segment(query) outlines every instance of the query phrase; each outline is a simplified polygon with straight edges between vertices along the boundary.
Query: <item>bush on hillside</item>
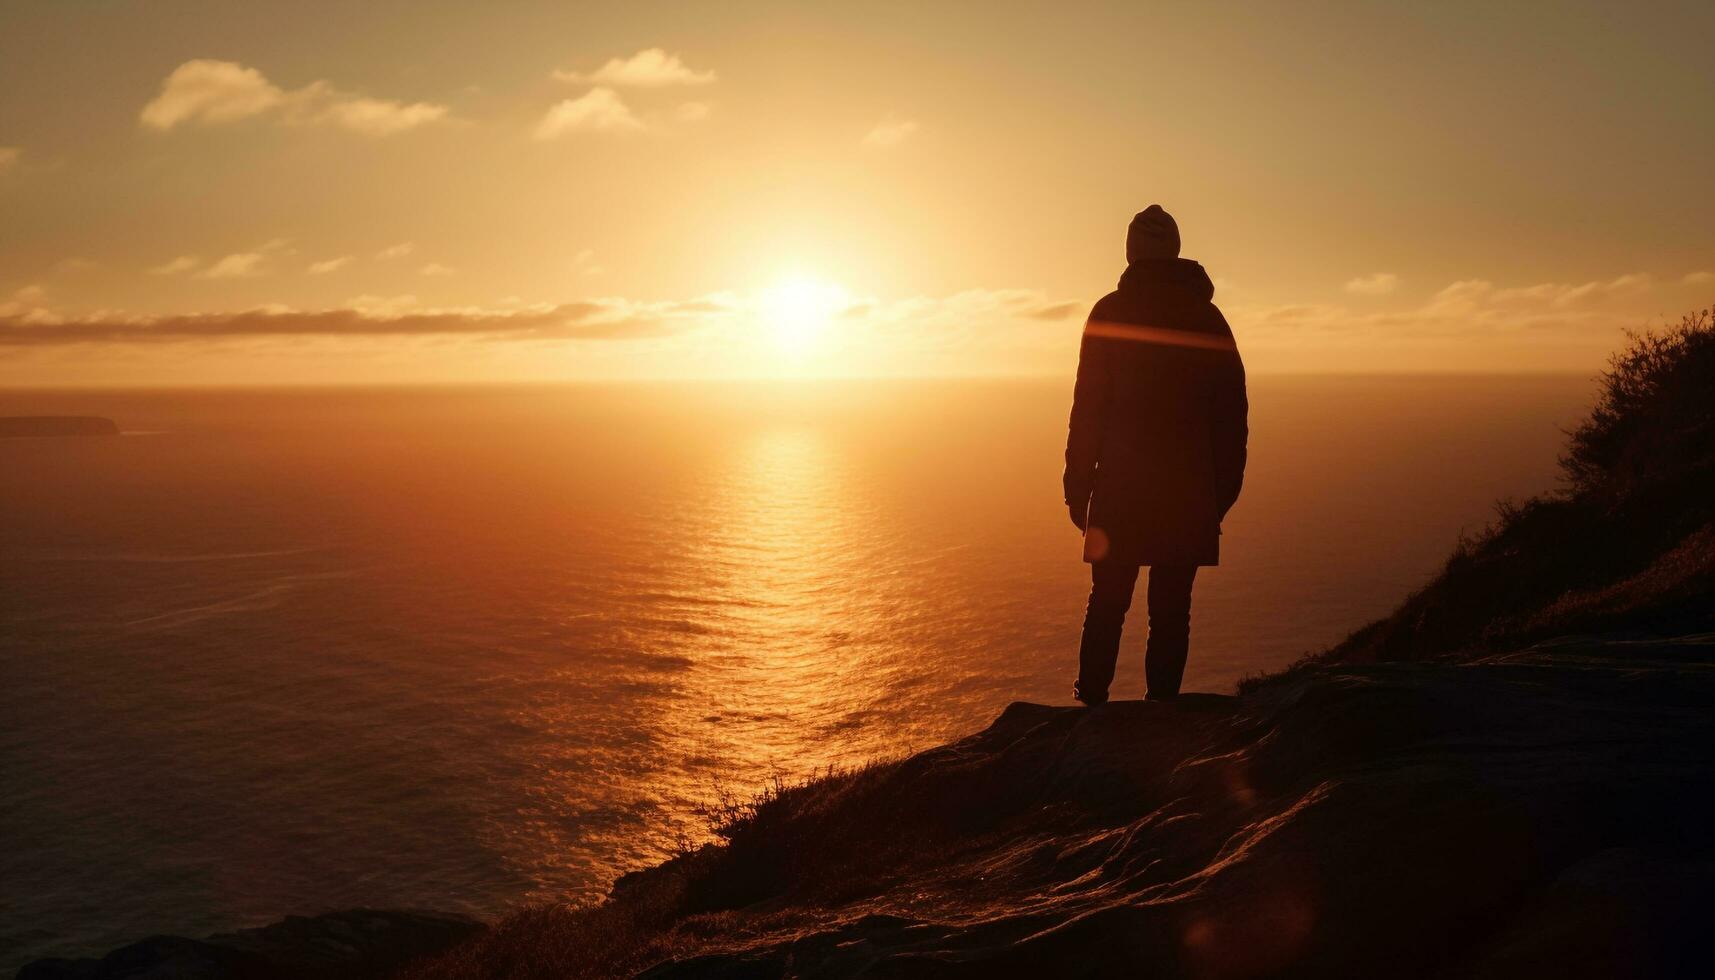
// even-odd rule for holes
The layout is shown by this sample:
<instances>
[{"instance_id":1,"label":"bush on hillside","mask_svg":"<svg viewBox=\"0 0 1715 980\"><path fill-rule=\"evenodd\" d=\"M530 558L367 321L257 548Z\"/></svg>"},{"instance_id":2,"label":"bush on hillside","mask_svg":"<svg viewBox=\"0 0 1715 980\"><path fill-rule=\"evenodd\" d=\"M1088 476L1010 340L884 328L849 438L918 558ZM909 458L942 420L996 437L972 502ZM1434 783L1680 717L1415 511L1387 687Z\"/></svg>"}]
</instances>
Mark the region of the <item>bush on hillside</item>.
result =
<instances>
[{"instance_id":1,"label":"bush on hillside","mask_svg":"<svg viewBox=\"0 0 1715 980\"><path fill-rule=\"evenodd\" d=\"M1629 348L1613 356L1601 379L1600 398L1587 419L1572 433L1561 463L1573 494L1619 498L1672 477L1687 468L1708 464L1715 455L1715 329L1710 308L1686 316L1677 327L1661 333L1630 334Z\"/></svg>"},{"instance_id":2,"label":"bush on hillside","mask_svg":"<svg viewBox=\"0 0 1715 980\"><path fill-rule=\"evenodd\" d=\"M1715 397L1715 313L1703 309L1667 331L1632 334L1600 378L1597 402L1587 418L1571 432L1561 462L1566 484L1563 490L1517 503L1502 502L1494 523L1480 535L1460 541L1440 573L1387 617L1367 625L1327 651L1307 657L1292 669L1328 662L1348 663L1473 655L1562 633L1623 629L1667 633L1715 628ZM1273 678L1262 677L1240 684L1245 691Z\"/></svg>"}]
</instances>

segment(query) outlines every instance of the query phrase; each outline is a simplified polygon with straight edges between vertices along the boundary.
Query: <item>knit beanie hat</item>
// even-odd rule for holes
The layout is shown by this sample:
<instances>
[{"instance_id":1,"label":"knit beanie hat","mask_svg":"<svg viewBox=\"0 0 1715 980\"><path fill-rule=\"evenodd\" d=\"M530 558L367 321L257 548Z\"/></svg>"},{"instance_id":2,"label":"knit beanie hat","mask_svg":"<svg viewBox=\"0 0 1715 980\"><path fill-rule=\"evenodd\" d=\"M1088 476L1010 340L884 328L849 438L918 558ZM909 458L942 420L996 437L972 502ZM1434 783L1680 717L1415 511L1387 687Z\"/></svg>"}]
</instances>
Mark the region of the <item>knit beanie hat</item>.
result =
<instances>
[{"instance_id":1,"label":"knit beanie hat","mask_svg":"<svg viewBox=\"0 0 1715 980\"><path fill-rule=\"evenodd\" d=\"M1126 245L1127 263L1153 259L1170 259L1178 257L1181 241L1176 221L1159 204L1153 204L1133 218L1128 229Z\"/></svg>"}]
</instances>

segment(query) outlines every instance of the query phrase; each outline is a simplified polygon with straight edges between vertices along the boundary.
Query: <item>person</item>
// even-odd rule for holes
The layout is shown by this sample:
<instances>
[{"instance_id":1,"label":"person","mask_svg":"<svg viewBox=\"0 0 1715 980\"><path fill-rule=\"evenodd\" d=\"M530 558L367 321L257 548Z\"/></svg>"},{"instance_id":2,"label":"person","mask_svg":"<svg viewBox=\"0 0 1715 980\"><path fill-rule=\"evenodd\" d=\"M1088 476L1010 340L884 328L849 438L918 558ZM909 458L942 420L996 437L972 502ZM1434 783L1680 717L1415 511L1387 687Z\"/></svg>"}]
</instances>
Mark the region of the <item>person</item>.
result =
<instances>
[{"instance_id":1,"label":"person","mask_svg":"<svg viewBox=\"0 0 1715 980\"><path fill-rule=\"evenodd\" d=\"M1232 331L1213 301L1213 283L1199 263L1179 257L1180 235L1175 220L1157 204L1132 219L1126 241L1127 266L1116 289L1095 304L1083 331L1065 455L1064 494L1072 521L1084 535L1083 559L1092 566L1092 587L1084 621L1074 698L1092 707L1108 700L1123 626L1141 566L1148 566L1146 672L1148 700L1171 700L1179 693L1189 645L1191 591L1198 567L1218 564L1220 524L1239 496L1246 460L1248 427L1244 369Z\"/></svg>"}]
</instances>

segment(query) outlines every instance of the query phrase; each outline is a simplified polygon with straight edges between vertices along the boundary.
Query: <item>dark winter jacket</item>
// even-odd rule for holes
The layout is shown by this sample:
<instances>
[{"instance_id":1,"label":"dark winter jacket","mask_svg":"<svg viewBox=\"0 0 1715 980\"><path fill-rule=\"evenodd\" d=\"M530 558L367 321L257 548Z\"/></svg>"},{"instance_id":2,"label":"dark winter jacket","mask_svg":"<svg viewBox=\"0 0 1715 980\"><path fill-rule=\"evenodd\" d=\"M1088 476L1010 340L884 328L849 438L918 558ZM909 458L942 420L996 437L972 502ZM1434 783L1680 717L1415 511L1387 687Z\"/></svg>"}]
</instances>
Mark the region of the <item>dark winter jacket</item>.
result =
<instances>
[{"instance_id":1,"label":"dark winter jacket","mask_svg":"<svg viewBox=\"0 0 1715 980\"><path fill-rule=\"evenodd\" d=\"M1220 523L1239 495L1246 459L1248 407L1243 366L1229 325L1213 302L1213 284L1198 262L1177 258L1133 262L1126 270L1117 289L1097 302L1084 329L1068 436L1064 488L1067 504L1079 512L1088 503L1085 561L1109 560L1139 565L1218 564Z\"/></svg>"}]
</instances>

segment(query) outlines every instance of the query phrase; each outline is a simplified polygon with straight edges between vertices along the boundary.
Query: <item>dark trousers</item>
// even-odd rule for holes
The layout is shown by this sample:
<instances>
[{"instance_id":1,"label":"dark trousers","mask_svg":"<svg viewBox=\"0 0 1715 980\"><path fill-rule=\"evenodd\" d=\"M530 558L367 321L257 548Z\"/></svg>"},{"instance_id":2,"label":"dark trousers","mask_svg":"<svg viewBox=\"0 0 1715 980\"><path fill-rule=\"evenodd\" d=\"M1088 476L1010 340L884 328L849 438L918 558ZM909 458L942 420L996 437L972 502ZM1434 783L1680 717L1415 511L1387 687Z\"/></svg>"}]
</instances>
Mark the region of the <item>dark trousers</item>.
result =
<instances>
[{"instance_id":1,"label":"dark trousers","mask_svg":"<svg viewBox=\"0 0 1715 980\"><path fill-rule=\"evenodd\" d=\"M1147 589L1148 632L1145 663L1149 699L1171 699L1178 694L1187 658L1189 638L1191 593L1197 566L1151 566ZM1091 564L1093 584L1084 622L1080 654L1080 670L1077 685L1078 696L1087 703L1104 701L1114 673L1125 616L1131 604L1140 567L1131 565L1097 562Z\"/></svg>"}]
</instances>

